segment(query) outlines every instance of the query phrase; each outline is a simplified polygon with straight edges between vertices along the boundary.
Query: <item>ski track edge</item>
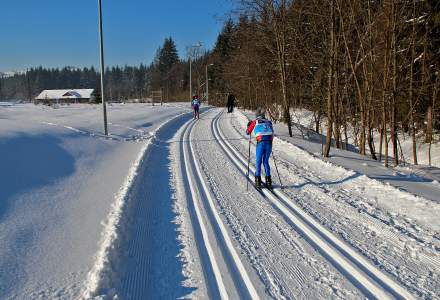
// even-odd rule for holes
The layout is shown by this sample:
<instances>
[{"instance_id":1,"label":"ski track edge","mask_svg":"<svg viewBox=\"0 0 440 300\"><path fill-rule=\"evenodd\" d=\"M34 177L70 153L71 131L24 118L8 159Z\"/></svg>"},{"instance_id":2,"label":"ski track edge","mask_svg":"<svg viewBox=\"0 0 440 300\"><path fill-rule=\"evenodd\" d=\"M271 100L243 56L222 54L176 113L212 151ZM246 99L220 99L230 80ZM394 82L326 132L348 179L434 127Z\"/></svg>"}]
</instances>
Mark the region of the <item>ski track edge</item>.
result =
<instances>
[{"instance_id":1,"label":"ski track edge","mask_svg":"<svg viewBox=\"0 0 440 300\"><path fill-rule=\"evenodd\" d=\"M115 296L115 291L112 285L117 276L113 267L116 265L120 255L120 248L119 246L125 235L128 220L126 215L129 211L131 192L136 188L138 175L142 172L142 165L150 147L154 142L159 131L167 124L190 113L185 112L178 114L163 122L152 132L150 137L147 142L143 145L137 157L132 164L126 177L123 183L116 194L109 213L103 224L103 229L97 252L95 255L95 262L88 274L84 285L84 289L81 295L81 299L100 299Z\"/></svg>"}]
</instances>

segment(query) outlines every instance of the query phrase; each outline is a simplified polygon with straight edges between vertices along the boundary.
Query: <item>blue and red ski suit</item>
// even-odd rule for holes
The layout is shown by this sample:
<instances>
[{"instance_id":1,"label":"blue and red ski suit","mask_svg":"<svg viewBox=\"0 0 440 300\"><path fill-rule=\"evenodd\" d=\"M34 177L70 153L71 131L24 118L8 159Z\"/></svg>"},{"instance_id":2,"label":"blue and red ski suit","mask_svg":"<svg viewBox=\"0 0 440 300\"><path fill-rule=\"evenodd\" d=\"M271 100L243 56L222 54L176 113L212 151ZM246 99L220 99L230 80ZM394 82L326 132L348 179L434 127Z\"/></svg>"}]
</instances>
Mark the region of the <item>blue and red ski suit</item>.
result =
<instances>
[{"instance_id":1,"label":"blue and red ski suit","mask_svg":"<svg viewBox=\"0 0 440 300\"><path fill-rule=\"evenodd\" d=\"M272 122L263 118L258 118L249 122L246 132L247 135L254 133L257 142L256 151L256 171L255 176L261 176L261 164L264 163L265 175L267 176L271 176L269 161L270 156L272 151L272 144L274 133Z\"/></svg>"}]
</instances>

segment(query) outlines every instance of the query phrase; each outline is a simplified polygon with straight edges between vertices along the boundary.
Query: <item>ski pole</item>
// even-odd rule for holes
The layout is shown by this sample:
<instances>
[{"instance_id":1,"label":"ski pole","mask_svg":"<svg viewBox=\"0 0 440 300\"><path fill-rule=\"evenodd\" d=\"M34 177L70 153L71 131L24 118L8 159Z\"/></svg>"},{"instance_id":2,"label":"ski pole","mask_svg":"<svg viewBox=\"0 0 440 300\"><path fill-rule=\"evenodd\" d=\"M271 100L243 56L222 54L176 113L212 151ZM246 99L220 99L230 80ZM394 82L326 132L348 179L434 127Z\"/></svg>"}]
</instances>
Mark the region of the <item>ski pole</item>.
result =
<instances>
[{"instance_id":1,"label":"ski pole","mask_svg":"<svg viewBox=\"0 0 440 300\"><path fill-rule=\"evenodd\" d=\"M250 178L249 180L250 166L250 162L251 146L251 138L249 135L248 151L248 157L247 172L246 177L247 175L247 192L249 189L249 182Z\"/></svg>"},{"instance_id":2,"label":"ski pole","mask_svg":"<svg viewBox=\"0 0 440 300\"><path fill-rule=\"evenodd\" d=\"M282 190L283 188L283 186L279 173L276 160L274 153L272 151L272 155L274 162L278 177L280 184Z\"/></svg>"}]
</instances>

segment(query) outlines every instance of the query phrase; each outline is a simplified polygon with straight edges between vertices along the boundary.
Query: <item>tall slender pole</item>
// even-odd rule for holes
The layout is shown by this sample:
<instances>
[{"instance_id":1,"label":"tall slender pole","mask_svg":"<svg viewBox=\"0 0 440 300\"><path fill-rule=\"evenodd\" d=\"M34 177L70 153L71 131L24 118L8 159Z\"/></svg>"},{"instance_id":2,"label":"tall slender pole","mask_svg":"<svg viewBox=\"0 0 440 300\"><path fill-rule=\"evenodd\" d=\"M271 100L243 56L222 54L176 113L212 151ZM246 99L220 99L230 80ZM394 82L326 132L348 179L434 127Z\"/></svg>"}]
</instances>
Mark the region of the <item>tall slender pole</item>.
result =
<instances>
[{"instance_id":1,"label":"tall slender pole","mask_svg":"<svg viewBox=\"0 0 440 300\"><path fill-rule=\"evenodd\" d=\"M277 163L274 153L272 151L272 155L274 162L275 168L277 172L278 177L280 184L281 189L283 189L283 185L279 174Z\"/></svg>"},{"instance_id":2,"label":"tall slender pole","mask_svg":"<svg viewBox=\"0 0 440 300\"><path fill-rule=\"evenodd\" d=\"M192 99L192 95L193 97L192 92L192 68L191 55L190 53L189 60L190 67L189 80L189 84L190 98L190 102Z\"/></svg>"},{"instance_id":3,"label":"tall slender pole","mask_svg":"<svg viewBox=\"0 0 440 300\"><path fill-rule=\"evenodd\" d=\"M246 175L247 177L247 183L246 188L247 192L249 189L249 185L250 177L249 179L250 171L250 163L251 147L251 136L249 136L248 153L247 171Z\"/></svg>"},{"instance_id":4,"label":"tall slender pole","mask_svg":"<svg viewBox=\"0 0 440 300\"><path fill-rule=\"evenodd\" d=\"M105 71L104 62L104 53L103 42L102 21L102 9L101 0L98 0L99 10L99 29L100 51L100 66L101 88L101 94L103 113L104 127L104 131L105 135L108 135L107 117L106 106L104 88L104 69Z\"/></svg>"},{"instance_id":5,"label":"tall slender pole","mask_svg":"<svg viewBox=\"0 0 440 300\"><path fill-rule=\"evenodd\" d=\"M30 81L29 73L29 69L27 67L26 72L26 81L28 97L28 101L31 102L32 102L32 95Z\"/></svg>"},{"instance_id":6,"label":"tall slender pole","mask_svg":"<svg viewBox=\"0 0 440 300\"><path fill-rule=\"evenodd\" d=\"M193 49L198 48L199 48L203 45L199 42L197 45L193 45L189 47L189 56L190 72L189 76L190 90L190 101L192 101L193 94L192 93L192 60ZM193 53L196 55L193 55L197 57L196 53Z\"/></svg>"},{"instance_id":7,"label":"tall slender pole","mask_svg":"<svg viewBox=\"0 0 440 300\"><path fill-rule=\"evenodd\" d=\"M209 85L208 70L208 63L206 66L206 95L207 105L209 105Z\"/></svg>"}]
</instances>

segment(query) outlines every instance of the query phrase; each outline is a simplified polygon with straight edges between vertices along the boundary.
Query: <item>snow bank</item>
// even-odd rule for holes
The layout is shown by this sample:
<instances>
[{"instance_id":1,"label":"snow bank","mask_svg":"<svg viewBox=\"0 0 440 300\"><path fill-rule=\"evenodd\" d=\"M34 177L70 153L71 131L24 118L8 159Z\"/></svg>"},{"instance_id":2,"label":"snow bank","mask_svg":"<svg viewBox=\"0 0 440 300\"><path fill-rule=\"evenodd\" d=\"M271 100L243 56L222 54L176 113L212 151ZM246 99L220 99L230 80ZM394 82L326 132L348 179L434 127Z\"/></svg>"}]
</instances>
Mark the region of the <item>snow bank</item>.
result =
<instances>
[{"instance_id":1,"label":"snow bank","mask_svg":"<svg viewBox=\"0 0 440 300\"><path fill-rule=\"evenodd\" d=\"M409 218L416 221L416 223L436 231L440 231L440 225L437 221L440 210L440 205L437 203L401 190L391 185L369 177L365 175L361 175L353 171L320 159L288 142L275 137L276 143L280 145L277 149L281 149L286 153L290 153L298 157L313 169L318 175L321 172L322 176L333 181L341 181L341 187L357 194L363 203L357 205L367 207L372 210L379 208L389 213L394 218L398 216ZM345 178L353 178L346 182Z\"/></svg>"},{"instance_id":2,"label":"snow bank","mask_svg":"<svg viewBox=\"0 0 440 300\"><path fill-rule=\"evenodd\" d=\"M89 273L85 285L85 290L82 295L83 298L88 299L93 298L97 299L117 297L114 290L111 288L113 279L117 271L114 267L117 263L121 254L119 250L121 245L124 241L125 232L129 222L128 212L130 211L131 193L135 189L138 182L137 177L142 171L143 164L147 155L150 145L154 143L158 131L167 123L186 114L187 113L181 113L160 125L151 133L151 137L142 147L135 161L134 161L124 182L116 196L110 212L105 222L99 249L96 255L95 263L92 269Z\"/></svg>"},{"instance_id":3,"label":"snow bank","mask_svg":"<svg viewBox=\"0 0 440 300\"><path fill-rule=\"evenodd\" d=\"M313 112L303 109L291 110L292 120L293 122L302 126L310 130L314 130L315 126ZM418 163L422 165L429 165L428 150L429 145L424 142L424 134L418 134L417 141L417 153ZM406 134L400 132L399 137L401 149L406 163L410 164L412 161L412 138ZM438 142L431 145L431 160L432 166L440 168L440 143ZM347 129L348 142L353 145L355 141L353 128L350 124ZM373 140L376 151L379 151L380 135L375 129L373 132ZM320 124L320 132L326 132L327 126L326 128L327 123L326 118L322 118ZM390 147L389 149L389 155L392 155ZM438 140L437 136L436 140Z\"/></svg>"}]
</instances>

